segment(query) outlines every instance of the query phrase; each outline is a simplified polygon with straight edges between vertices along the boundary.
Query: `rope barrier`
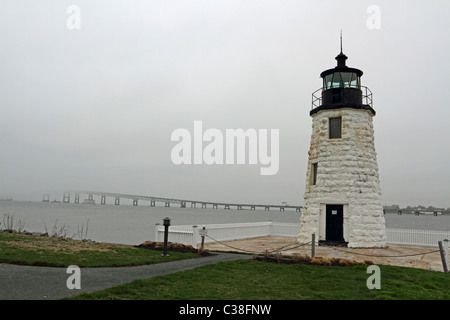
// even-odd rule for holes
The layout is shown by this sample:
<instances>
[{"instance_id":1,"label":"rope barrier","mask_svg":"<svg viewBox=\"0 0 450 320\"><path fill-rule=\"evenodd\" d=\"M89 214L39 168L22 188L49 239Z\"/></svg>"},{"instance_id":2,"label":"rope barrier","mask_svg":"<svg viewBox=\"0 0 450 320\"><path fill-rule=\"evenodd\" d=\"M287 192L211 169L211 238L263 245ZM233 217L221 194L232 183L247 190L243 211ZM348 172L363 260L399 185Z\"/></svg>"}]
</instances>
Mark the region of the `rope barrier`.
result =
<instances>
[{"instance_id":1,"label":"rope barrier","mask_svg":"<svg viewBox=\"0 0 450 320\"><path fill-rule=\"evenodd\" d=\"M256 253L255 252L244 249L239 248L231 246L223 242L217 240L207 235L205 236L207 237L218 243L236 250L252 253Z\"/></svg>"},{"instance_id":2,"label":"rope barrier","mask_svg":"<svg viewBox=\"0 0 450 320\"><path fill-rule=\"evenodd\" d=\"M397 255L382 255L368 254L349 251L336 248L332 247L333 248L326 249L322 247L320 249L340 251L346 253L357 255L386 258L408 257L415 256L424 255L439 252L439 250L436 250L425 252L413 254ZM270 250L266 250L265 253L281 252L298 248L306 245L311 243L311 241L304 243L300 243L300 244L296 241L275 249ZM255 254L261 254L265 252L257 252L235 247L215 239L207 235L205 236L209 238L217 243L233 249L250 253ZM297 245L291 248L286 248L295 244Z\"/></svg>"},{"instance_id":3,"label":"rope barrier","mask_svg":"<svg viewBox=\"0 0 450 320\"><path fill-rule=\"evenodd\" d=\"M283 246L279 248L271 250L271 251L266 250L266 252L270 253L280 251L284 251L289 250L308 244L312 243L310 242L309 242L302 244L298 244L298 242L297 241ZM257 252L235 247L215 239L210 236L206 235L206 237L207 237L218 243L236 250L247 252L254 254L260 254L263 252ZM283 250L280 249L282 249L293 245L296 244L296 246L295 247Z\"/></svg>"},{"instance_id":4,"label":"rope barrier","mask_svg":"<svg viewBox=\"0 0 450 320\"><path fill-rule=\"evenodd\" d=\"M334 250L352 254L359 255L375 257L383 257L387 258L392 257L406 257L415 256L424 255L432 253L439 252L439 250L430 251L426 252L413 254L401 255L380 255L366 254L354 252L349 251L335 248L331 248Z\"/></svg>"},{"instance_id":5,"label":"rope barrier","mask_svg":"<svg viewBox=\"0 0 450 320\"><path fill-rule=\"evenodd\" d=\"M306 243L299 244L297 240L296 242L291 243L276 249L268 252L270 252L285 251L294 249L311 243L311 241L310 241ZM280 250L293 245L295 244L295 246L294 247L283 250Z\"/></svg>"}]
</instances>

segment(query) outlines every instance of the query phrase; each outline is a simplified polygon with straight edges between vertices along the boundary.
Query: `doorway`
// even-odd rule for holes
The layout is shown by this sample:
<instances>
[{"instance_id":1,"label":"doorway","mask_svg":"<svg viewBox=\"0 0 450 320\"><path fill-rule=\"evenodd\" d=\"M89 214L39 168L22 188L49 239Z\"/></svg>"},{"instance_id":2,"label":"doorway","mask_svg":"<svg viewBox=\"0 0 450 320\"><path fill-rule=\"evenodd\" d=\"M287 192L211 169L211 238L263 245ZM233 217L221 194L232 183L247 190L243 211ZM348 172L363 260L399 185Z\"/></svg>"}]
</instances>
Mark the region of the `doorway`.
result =
<instances>
[{"instance_id":1,"label":"doorway","mask_svg":"<svg viewBox=\"0 0 450 320\"><path fill-rule=\"evenodd\" d=\"M326 230L325 238L327 242L344 242L343 231L343 205L326 205Z\"/></svg>"}]
</instances>

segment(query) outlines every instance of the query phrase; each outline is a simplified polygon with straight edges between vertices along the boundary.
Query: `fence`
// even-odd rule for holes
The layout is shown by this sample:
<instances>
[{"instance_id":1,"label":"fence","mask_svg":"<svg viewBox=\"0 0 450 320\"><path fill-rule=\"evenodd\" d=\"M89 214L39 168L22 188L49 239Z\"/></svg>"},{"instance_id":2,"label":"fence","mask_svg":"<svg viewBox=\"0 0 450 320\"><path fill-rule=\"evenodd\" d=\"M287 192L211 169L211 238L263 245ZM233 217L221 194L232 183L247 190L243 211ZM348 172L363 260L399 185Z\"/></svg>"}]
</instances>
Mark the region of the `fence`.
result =
<instances>
[{"instance_id":1,"label":"fence","mask_svg":"<svg viewBox=\"0 0 450 320\"><path fill-rule=\"evenodd\" d=\"M169 227L169 242L181 243L195 247L200 243L201 239L198 231L204 227L207 231L208 237L205 238L205 243L210 243L215 241L213 239L220 241L229 241L233 240L254 238L266 236L274 236L297 237L300 230L298 224L286 223L275 223L269 221L269 222L242 223L228 224L214 224L195 226L183 225L173 226ZM164 226L156 224L155 229L155 241L163 241L164 235Z\"/></svg>"},{"instance_id":2,"label":"fence","mask_svg":"<svg viewBox=\"0 0 450 320\"><path fill-rule=\"evenodd\" d=\"M407 229L393 229L387 228L387 238L389 243L396 244L412 245L429 246L437 246L438 241L441 241L445 239L450 239L450 231L429 230Z\"/></svg>"},{"instance_id":3,"label":"fence","mask_svg":"<svg viewBox=\"0 0 450 320\"><path fill-rule=\"evenodd\" d=\"M267 221L269 222L240 223L230 224L215 224L194 226L186 225L170 226L168 238L170 242L191 245L195 248L201 242L201 238L198 231L204 227L206 228L208 237L205 237L205 243L210 243L216 241L227 241L254 238L267 236L288 237L296 238L300 232L300 228L299 224L291 223L282 223ZM445 239L450 239L450 231L425 230L407 229L395 229L387 228L386 231L388 243L395 244L427 246L437 246L438 241ZM157 224L155 227L155 237L154 241L163 241L164 237L164 226Z\"/></svg>"}]
</instances>

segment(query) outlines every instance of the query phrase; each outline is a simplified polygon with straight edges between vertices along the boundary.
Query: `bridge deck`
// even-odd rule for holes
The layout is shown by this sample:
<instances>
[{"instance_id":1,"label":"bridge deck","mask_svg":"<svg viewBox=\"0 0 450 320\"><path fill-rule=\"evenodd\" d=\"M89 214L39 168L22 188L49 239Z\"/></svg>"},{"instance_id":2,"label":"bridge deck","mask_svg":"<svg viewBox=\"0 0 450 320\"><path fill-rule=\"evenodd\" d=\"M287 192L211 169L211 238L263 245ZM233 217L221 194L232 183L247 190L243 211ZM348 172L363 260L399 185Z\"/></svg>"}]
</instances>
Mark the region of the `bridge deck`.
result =
<instances>
[{"instance_id":1,"label":"bridge deck","mask_svg":"<svg viewBox=\"0 0 450 320\"><path fill-rule=\"evenodd\" d=\"M149 201L153 207L156 202L163 202L167 208L172 203L180 204L184 209L189 202L192 208L195 208L197 204L202 205L202 209L209 205L214 208L223 207L226 209L230 209L230 207L235 207L239 210L246 208L253 210L257 208L263 208L268 211L271 208L279 208L281 212L285 209L294 209L297 211L301 211L301 206L284 205L264 204L234 203L217 202L194 200L188 200L172 198L126 194L106 192L90 191L75 191L75 203L79 203L79 194L88 194L89 200L93 200L93 196L102 196L101 204L105 204L105 197L111 197L115 198L115 204L119 205L121 199L129 199L133 200L133 205L137 205L138 201ZM66 192L64 195L64 202L70 202L70 193Z\"/></svg>"}]
</instances>

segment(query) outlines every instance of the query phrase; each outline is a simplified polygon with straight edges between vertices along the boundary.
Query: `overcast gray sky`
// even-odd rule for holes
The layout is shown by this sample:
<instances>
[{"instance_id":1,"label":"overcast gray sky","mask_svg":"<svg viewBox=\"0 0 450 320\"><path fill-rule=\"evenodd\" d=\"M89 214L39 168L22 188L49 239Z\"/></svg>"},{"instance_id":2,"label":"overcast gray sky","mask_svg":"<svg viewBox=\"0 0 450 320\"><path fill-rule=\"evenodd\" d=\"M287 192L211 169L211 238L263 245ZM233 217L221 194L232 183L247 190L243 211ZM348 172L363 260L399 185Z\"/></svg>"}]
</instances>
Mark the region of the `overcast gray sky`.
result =
<instances>
[{"instance_id":1,"label":"overcast gray sky","mask_svg":"<svg viewBox=\"0 0 450 320\"><path fill-rule=\"evenodd\" d=\"M344 53L348 56L347 65L363 70L362 82L373 91L375 111L374 127L383 202L387 204L450 206L450 127L449 86L450 62L450 1L365 1L209 0L185 1L163 0L47 1L2 0L0 4L0 196L39 201L45 192L60 197L64 191L78 189L216 201L302 204L311 131L311 93L321 86L320 72L336 66L335 56L339 53L339 33L343 30ZM174 165L170 156L175 143L169 138L175 129L184 128L192 131L194 120L202 120L204 129L280 129L280 167L277 175L261 176L259 165ZM80 8L80 29L69 29L66 22L73 16L66 11L71 4ZM379 29L370 29L367 24L375 12L366 10L371 4L379 8Z\"/></svg>"}]
</instances>

